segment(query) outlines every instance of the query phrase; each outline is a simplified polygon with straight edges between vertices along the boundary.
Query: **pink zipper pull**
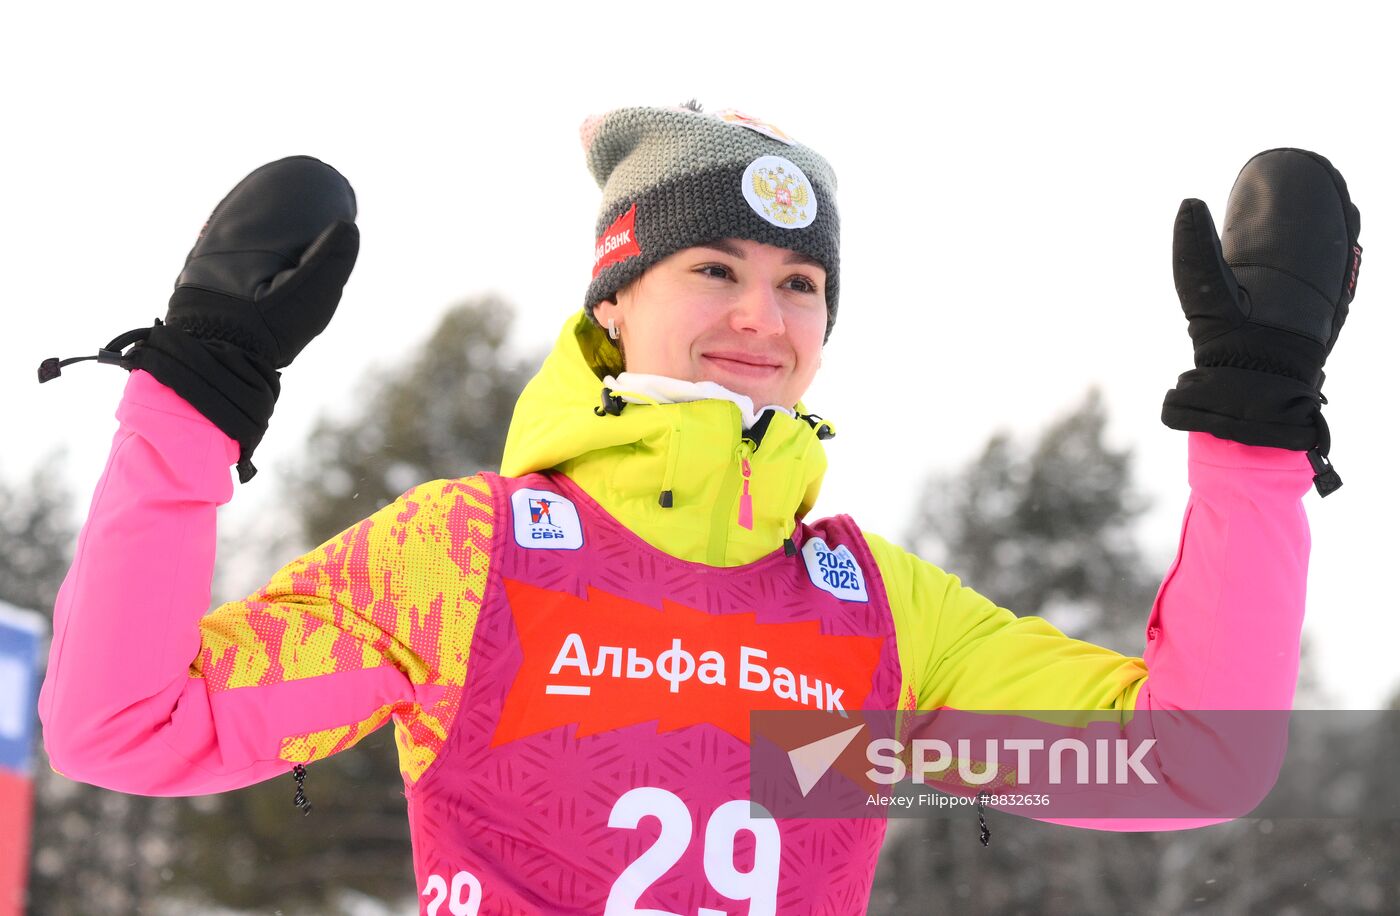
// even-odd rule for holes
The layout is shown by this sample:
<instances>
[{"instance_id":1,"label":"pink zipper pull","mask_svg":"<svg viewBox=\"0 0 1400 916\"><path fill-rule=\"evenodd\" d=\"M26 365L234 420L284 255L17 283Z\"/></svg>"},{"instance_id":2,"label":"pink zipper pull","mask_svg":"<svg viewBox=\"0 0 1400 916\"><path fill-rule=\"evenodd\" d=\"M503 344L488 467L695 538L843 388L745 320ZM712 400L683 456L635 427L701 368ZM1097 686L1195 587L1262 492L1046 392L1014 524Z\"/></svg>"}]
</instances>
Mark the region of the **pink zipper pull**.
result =
<instances>
[{"instance_id":1,"label":"pink zipper pull","mask_svg":"<svg viewBox=\"0 0 1400 916\"><path fill-rule=\"evenodd\" d=\"M753 506L750 488L751 469L748 457L741 457L742 491L740 499L738 517L738 524L748 530L753 530Z\"/></svg>"}]
</instances>

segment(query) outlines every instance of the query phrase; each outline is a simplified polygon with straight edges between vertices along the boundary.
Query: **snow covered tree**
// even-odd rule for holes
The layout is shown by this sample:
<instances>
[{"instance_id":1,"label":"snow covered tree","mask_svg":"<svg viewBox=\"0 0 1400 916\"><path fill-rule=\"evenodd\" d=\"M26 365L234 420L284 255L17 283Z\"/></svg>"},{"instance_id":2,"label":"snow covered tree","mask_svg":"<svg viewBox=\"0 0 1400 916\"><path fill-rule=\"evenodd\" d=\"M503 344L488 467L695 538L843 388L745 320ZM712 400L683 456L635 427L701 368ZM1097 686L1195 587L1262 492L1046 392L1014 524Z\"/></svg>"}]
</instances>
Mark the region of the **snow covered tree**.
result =
<instances>
[{"instance_id":1,"label":"snow covered tree","mask_svg":"<svg viewBox=\"0 0 1400 916\"><path fill-rule=\"evenodd\" d=\"M1015 613L1043 615L1066 632L1130 654L1141 653L1146 617L1158 583L1135 540L1134 526L1147 504L1132 485L1130 452L1111 448L1105 441L1106 414L1100 393L1092 389L1076 409L1054 422L1028 447L1001 433L992 437L979 457L958 473L929 478L919 504L925 508L912 522L905 539L908 548L958 575L965 583Z\"/></svg>"},{"instance_id":2,"label":"snow covered tree","mask_svg":"<svg viewBox=\"0 0 1400 916\"><path fill-rule=\"evenodd\" d=\"M501 299L488 296L461 302L446 313L428 339L406 361L370 379L353 402L357 407L349 416L322 418L307 440L306 458L286 476L284 505L297 514L305 543L313 545L339 532L394 499L411 486L434 479L457 477L498 468L515 401L538 361L525 361L504 347L512 321L513 309Z\"/></svg>"},{"instance_id":3,"label":"snow covered tree","mask_svg":"<svg viewBox=\"0 0 1400 916\"><path fill-rule=\"evenodd\" d=\"M44 460L23 483L0 483L0 599L16 606L51 614L54 601L69 562L75 534L71 519L71 497L61 481L62 458L55 456Z\"/></svg>"}]
</instances>

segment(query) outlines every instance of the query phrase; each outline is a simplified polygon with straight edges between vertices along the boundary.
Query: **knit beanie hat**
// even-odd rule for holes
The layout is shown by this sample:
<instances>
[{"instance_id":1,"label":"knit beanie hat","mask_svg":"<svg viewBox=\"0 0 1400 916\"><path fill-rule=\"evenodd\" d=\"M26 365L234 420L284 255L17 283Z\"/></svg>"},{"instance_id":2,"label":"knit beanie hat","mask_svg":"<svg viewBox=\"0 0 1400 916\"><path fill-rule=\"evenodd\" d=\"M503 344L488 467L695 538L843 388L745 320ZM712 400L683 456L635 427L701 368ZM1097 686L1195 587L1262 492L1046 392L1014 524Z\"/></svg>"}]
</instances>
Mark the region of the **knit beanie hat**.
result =
<instances>
[{"instance_id":1,"label":"knit beanie hat","mask_svg":"<svg viewBox=\"0 0 1400 916\"><path fill-rule=\"evenodd\" d=\"M825 159L772 125L731 110L707 113L693 103L679 108L627 107L587 120L580 131L589 167L603 194L597 225L593 275L584 306L591 317L595 304L610 298L654 263L681 249L726 238L745 239L801 252L826 268L827 337L836 317L839 288L839 218L835 202L836 178Z\"/></svg>"}]
</instances>

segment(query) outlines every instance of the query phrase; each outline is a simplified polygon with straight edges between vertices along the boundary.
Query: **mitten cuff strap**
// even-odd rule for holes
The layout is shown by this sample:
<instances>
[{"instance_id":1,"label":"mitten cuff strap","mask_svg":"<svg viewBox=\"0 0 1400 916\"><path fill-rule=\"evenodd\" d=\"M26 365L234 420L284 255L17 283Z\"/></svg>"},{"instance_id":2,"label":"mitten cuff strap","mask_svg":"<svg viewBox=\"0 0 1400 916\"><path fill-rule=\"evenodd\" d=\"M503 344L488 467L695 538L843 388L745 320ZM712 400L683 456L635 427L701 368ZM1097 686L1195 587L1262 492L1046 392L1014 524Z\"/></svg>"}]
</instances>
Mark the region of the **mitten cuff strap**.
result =
<instances>
[{"instance_id":1,"label":"mitten cuff strap","mask_svg":"<svg viewBox=\"0 0 1400 916\"><path fill-rule=\"evenodd\" d=\"M1173 429L1209 432L1218 437L1249 445L1266 446L1305 451L1323 443L1320 407L1323 400L1318 390L1300 381L1272 373L1228 367L1210 367L1188 371L1180 376L1176 387L1167 392L1162 411L1162 421Z\"/></svg>"},{"instance_id":2,"label":"mitten cuff strap","mask_svg":"<svg viewBox=\"0 0 1400 916\"><path fill-rule=\"evenodd\" d=\"M240 446L239 475L245 483L256 471L250 463L251 455L265 433L280 390L280 374L259 357L223 341L201 341L180 330L157 323L144 342L132 349L128 358L131 368L142 368L181 396Z\"/></svg>"}]
</instances>

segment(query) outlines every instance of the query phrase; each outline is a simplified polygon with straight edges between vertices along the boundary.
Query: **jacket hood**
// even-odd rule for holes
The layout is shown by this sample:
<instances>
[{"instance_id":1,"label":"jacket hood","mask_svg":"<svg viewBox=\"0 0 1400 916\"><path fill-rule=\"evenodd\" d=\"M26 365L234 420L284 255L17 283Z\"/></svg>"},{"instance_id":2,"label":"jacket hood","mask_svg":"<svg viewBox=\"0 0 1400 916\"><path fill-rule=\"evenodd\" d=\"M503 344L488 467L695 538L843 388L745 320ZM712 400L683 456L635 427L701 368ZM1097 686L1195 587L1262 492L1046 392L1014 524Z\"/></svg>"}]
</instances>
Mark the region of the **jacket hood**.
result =
<instances>
[{"instance_id":1,"label":"jacket hood","mask_svg":"<svg viewBox=\"0 0 1400 916\"><path fill-rule=\"evenodd\" d=\"M712 399L673 404L630 403L614 414L603 410L603 377L622 372L621 354L598 326L581 311L567 320L551 353L517 401L505 447L501 473L509 477L554 469L567 475L618 520L654 546L674 556L717 567L749 563L779 548L815 502L827 462L816 429L827 424L806 417L799 403L797 419L773 411L751 431L743 430L739 406L727 400Z\"/></svg>"}]
</instances>

